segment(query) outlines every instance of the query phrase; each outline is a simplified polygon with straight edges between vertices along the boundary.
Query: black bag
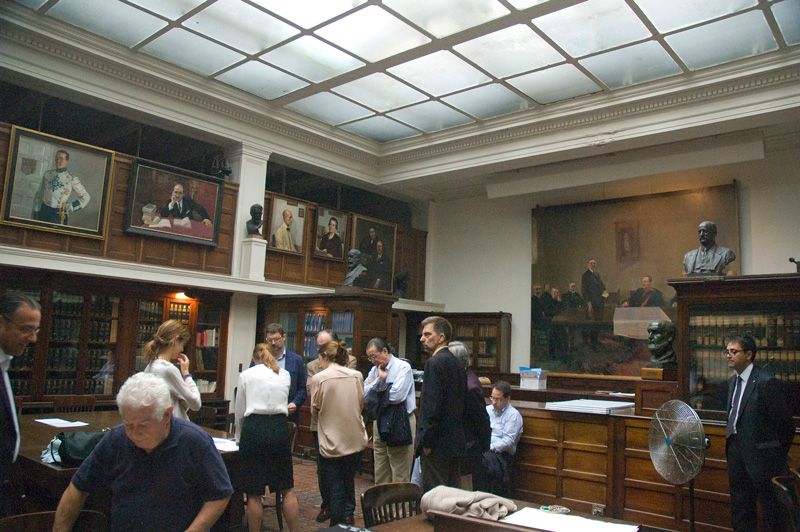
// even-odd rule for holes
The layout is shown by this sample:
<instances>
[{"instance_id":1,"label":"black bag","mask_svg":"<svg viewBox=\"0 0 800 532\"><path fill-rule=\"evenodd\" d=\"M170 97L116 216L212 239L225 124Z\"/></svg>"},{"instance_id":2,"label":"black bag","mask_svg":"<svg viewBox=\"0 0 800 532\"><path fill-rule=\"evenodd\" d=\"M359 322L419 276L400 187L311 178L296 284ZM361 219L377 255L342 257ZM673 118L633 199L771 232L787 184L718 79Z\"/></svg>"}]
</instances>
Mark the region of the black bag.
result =
<instances>
[{"instance_id":1,"label":"black bag","mask_svg":"<svg viewBox=\"0 0 800 532\"><path fill-rule=\"evenodd\" d=\"M405 402L395 404L389 404L382 408L377 421L380 437L385 442L388 447L393 447L410 445L413 441L408 414L406 413Z\"/></svg>"},{"instance_id":2,"label":"black bag","mask_svg":"<svg viewBox=\"0 0 800 532\"><path fill-rule=\"evenodd\" d=\"M73 431L71 432L61 432L55 437L62 442L58 449L58 453L62 464L69 467L75 467L80 465L83 461L89 455L104 436L106 432L86 431Z\"/></svg>"}]
</instances>

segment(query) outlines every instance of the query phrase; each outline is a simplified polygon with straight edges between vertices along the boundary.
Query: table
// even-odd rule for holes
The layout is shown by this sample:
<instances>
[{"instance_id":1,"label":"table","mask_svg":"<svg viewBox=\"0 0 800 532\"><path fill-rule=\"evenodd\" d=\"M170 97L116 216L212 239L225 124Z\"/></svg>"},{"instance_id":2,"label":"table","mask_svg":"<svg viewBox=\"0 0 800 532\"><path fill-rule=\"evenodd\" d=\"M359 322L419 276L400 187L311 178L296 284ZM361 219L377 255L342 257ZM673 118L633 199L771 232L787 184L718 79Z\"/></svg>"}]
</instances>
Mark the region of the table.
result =
<instances>
[{"instance_id":1,"label":"table","mask_svg":"<svg viewBox=\"0 0 800 532\"><path fill-rule=\"evenodd\" d=\"M69 484L71 479L77 468L41 462L41 453L59 432L80 431L100 431L121 424L121 418L117 410L91 412L51 414L29 414L19 416L21 443L19 456L14 473L18 482L24 486L27 502L26 511L50 511L55 510L62 494ZM235 491L224 514L220 519L215 529L225 530L229 524L238 524L241 520L244 510L241 492ZM100 510L108 515L110 504L110 493L91 494L87 501L86 508ZM72 428L59 428L37 422L36 419L49 418L53 417L71 421L84 421L90 425ZM236 461L237 452L222 452L223 460L230 471ZM201 426L211 437L232 438L233 434Z\"/></svg>"}]
</instances>

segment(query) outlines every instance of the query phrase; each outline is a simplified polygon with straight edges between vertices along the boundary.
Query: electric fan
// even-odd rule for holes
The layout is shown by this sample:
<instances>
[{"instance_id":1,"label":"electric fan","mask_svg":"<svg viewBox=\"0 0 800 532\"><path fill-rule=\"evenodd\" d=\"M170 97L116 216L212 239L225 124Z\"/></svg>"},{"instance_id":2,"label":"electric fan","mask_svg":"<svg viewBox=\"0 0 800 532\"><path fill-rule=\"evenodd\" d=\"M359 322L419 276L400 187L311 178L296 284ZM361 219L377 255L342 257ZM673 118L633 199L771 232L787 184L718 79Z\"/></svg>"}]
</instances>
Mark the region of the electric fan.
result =
<instances>
[{"instance_id":1,"label":"electric fan","mask_svg":"<svg viewBox=\"0 0 800 532\"><path fill-rule=\"evenodd\" d=\"M680 485L689 482L690 514L690 531L694 532L694 477L699 473L704 461L705 450L710 444L705 436L702 424L695 411L683 401L671 400L662 405L653 416L649 432L649 450L652 463L659 474L670 483Z\"/></svg>"}]
</instances>

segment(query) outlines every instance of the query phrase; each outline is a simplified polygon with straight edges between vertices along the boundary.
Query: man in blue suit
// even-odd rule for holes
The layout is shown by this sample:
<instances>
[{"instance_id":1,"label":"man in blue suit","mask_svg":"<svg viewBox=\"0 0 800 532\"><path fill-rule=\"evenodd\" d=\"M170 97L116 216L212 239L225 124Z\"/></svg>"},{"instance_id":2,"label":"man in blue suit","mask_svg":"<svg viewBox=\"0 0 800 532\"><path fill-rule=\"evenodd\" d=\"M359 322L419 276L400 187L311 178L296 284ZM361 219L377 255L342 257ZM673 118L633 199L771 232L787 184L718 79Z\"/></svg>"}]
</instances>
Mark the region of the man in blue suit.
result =
<instances>
[{"instance_id":1,"label":"man in blue suit","mask_svg":"<svg viewBox=\"0 0 800 532\"><path fill-rule=\"evenodd\" d=\"M289 414L288 419L293 422L298 423L299 409L306 400L307 392L306 387L307 373L301 356L284 348L286 334L281 324L277 323L270 323L266 329L266 342L279 367L286 369L290 374L291 378L288 408Z\"/></svg>"}]
</instances>

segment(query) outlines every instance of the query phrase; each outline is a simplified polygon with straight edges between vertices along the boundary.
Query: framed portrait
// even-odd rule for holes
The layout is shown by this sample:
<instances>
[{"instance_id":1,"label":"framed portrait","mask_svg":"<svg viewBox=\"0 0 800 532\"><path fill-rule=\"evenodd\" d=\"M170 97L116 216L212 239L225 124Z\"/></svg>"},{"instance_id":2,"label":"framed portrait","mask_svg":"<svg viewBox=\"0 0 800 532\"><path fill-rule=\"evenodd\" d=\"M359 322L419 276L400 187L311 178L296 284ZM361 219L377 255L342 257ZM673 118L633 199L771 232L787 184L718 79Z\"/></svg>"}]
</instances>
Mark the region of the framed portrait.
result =
<instances>
[{"instance_id":1,"label":"framed portrait","mask_svg":"<svg viewBox=\"0 0 800 532\"><path fill-rule=\"evenodd\" d=\"M270 228L268 242L268 247L273 250L287 253L302 254L305 248L305 224L307 216L307 204L288 197L273 196L271 212Z\"/></svg>"},{"instance_id":2,"label":"framed portrait","mask_svg":"<svg viewBox=\"0 0 800 532\"><path fill-rule=\"evenodd\" d=\"M316 223L314 237L314 257L343 261L345 256L346 235L348 234L348 217L347 213L320 206L317 210Z\"/></svg>"},{"instance_id":3,"label":"framed portrait","mask_svg":"<svg viewBox=\"0 0 800 532\"><path fill-rule=\"evenodd\" d=\"M639 258L639 236L638 223L634 221L632 222L615 222L615 232L616 258L617 262L624 262L634 260Z\"/></svg>"},{"instance_id":4,"label":"framed portrait","mask_svg":"<svg viewBox=\"0 0 800 532\"><path fill-rule=\"evenodd\" d=\"M185 170L154 162L140 159L134 159L131 170L126 218L126 231L133 233L211 246L217 246L219 227L219 216L221 212L225 181L219 178Z\"/></svg>"},{"instance_id":5,"label":"framed portrait","mask_svg":"<svg viewBox=\"0 0 800 532\"><path fill-rule=\"evenodd\" d=\"M393 288L394 262L396 234L396 224L386 222L364 216L354 215L351 248L358 249L361 253L361 261L367 269L367 280L365 288L392 293Z\"/></svg>"},{"instance_id":6,"label":"framed portrait","mask_svg":"<svg viewBox=\"0 0 800 532\"><path fill-rule=\"evenodd\" d=\"M114 152L27 129L13 125L10 138L9 153L3 199L1 220L4 224L99 239L105 239L108 202L114 158Z\"/></svg>"}]
</instances>

